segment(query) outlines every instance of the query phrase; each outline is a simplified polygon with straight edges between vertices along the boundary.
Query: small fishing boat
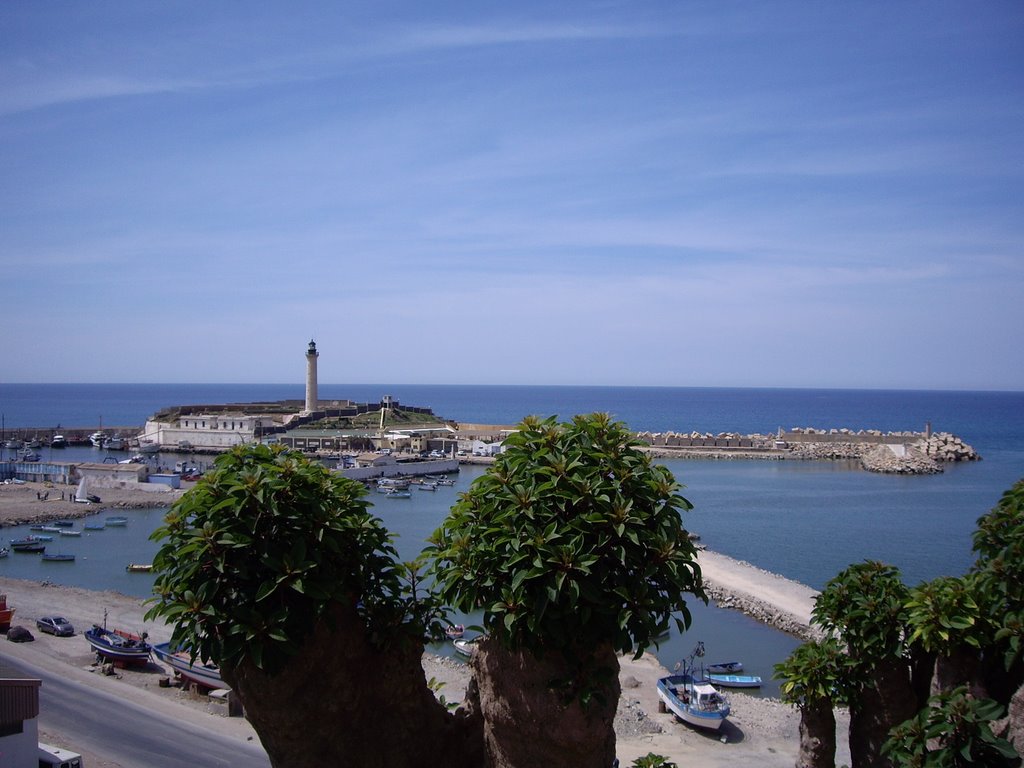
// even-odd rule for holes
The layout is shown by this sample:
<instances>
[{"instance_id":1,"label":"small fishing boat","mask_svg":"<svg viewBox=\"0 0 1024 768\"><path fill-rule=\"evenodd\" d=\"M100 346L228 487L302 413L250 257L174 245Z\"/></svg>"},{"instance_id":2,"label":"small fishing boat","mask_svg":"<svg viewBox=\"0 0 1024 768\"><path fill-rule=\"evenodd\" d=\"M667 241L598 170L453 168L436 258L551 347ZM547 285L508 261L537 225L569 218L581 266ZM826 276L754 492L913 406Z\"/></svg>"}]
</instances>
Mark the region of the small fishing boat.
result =
<instances>
[{"instance_id":1,"label":"small fishing boat","mask_svg":"<svg viewBox=\"0 0 1024 768\"><path fill-rule=\"evenodd\" d=\"M435 481L435 484L439 486L454 486L456 481L445 478L440 478Z\"/></svg>"},{"instance_id":2,"label":"small fishing boat","mask_svg":"<svg viewBox=\"0 0 1024 768\"><path fill-rule=\"evenodd\" d=\"M128 572L136 573L151 572L153 567L152 564L129 563L125 570Z\"/></svg>"},{"instance_id":3,"label":"small fishing boat","mask_svg":"<svg viewBox=\"0 0 1024 768\"><path fill-rule=\"evenodd\" d=\"M437 485L433 483L423 483L418 485L418 489L421 491L429 491L433 492L437 490Z\"/></svg>"},{"instance_id":4,"label":"small fishing boat","mask_svg":"<svg viewBox=\"0 0 1024 768\"><path fill-rule=\"evenodd\" d=\"M52 525L59 527L66 528L70 528L74 526L74 521L68 520L56 520L58 521L53 521Z\"/></svg>"},{"instance_id":5,"label":"small fishing boat","mask_svg":"<svg viewBox=\"0 0 1024 768\"><path fill-rule=\"evenodd\" d=\"M70 537L82 537L82 531L66 529L62 529L58 532L61 536Z\"/></svg>"},{"instance_id":6,"label":"small fishing boat","mask_svg":"<svg viewBox=\"0 0 1024 768\"><path fill-rule=\"evenodd\" d=\"M762 686L762 680L760 676L741 675L708 673L705 678L714 685L719 686L733 688L758 688Z\"/></svg>"},{"instance_id":7,"label":"small fishing boat","mask_svg":"<svg viewBox=\"0 0 1024 768\"><path fill-rule=\"evenodd\" d=\"M50 444L52 448L67 448L68 442L65 436L60 434L55 434L52 439Z\"/></svg>"},{"instance_id":8,"label":"small fishing boat","mask_svg":"<svg viewBox=\"0 0 1024 768\"><path fill-rule=\"evenodd\" d=\"M159 660L171 667L176 673L206 688L215 689L226 688L225 684L216 665L202 663L198 657L193 661L189 652L178 650L171 651L170 643L161 643L153 646L153 652Z\"/></svg>"},{"instance_id":9,"label":"small fishing boat","mask_svg":"<svg viewBox=\"0 0 1024 768\"><path fill-rule=\"evenodd\" d=\"M106 434L101 431L97 431L90 434L89 439L90 443L95 447L102 447L107 438Z\"/></svg>"},{"instance_id":10,"label":"small fishing boat","mask_svg":"<svg viewBox=\"0 0 1024 768\"><path fill-rule=\"evenodd\" d=\"M409 491L405 490L390 489L384 493L385 498L411 498L411 494Z\"/></svg>"},{"instance_id":11,"label":"small fishing boat","mask_svg":"<svg viewBox=\"0 0 1024 768\"><path fill-rule=\"evenodd\" d=\"M25 462L38 462L41 460L41 456L38 452L28 448L24 448L18 451L18 460Z\"/></svg>"},{"instance_id":12,"label":"small fishing boat","mask_svg":"<svg viewBox=\"0 0 1024 768\"><path fill-rule=\"evenodd\" d=\"M717 674L737 674L743 670L743 664L739 661L730 661L728 662L713 663L704 666L708 673Z\"/></svg>"},{"instance_id":13,"label":"small fishing boat","mask_svg":"<svg viewBox=\"0 0 1024 768\"><path fill-rule=\"evenodd\" d=\"M41 543L35 543L16 546L15 547L12 541L12 548L15 552L35 554L43 553L45 550L45 544Z\"/></svg>"},{"instance_id":14,"label":"small fishing boat","mask_svg":"<svg viewBox=\"0 0 1024 768\"><path fill-rule=\"evenodd\" d=\"M127 449L127 443L123 437L113 436L107 438L103 445L104 448L109 451L119 451Z\"/></svg>"},{"instance_id":15,"label":"small fishing boat","mask_svg":"<svg viewBox=\"0 0 1024 768\"><path fill-rule=\"evenodd\" d=\"M15 551L19 551L42 552L45 548L44 543L45 537L32 535L19 539L10 540L10 548Z\"/></svg>"},{"instance_id":16,"label":"small fishing boat","mask_svg":"<svg viewBox=\"0 0 1024 768\"><path fill-rule=\"evenodd\" d=\"M5 547L0 547L0 558L4 558L8 556L9 554L9 549Z\"/></svg>"},{"instance_id":17,"label":"small fishing boat","mask_svg":"<svg viewBox=\"0 0 1024 768\"><path fill-rule=\"evenodd\" d=\"M48 553L42 553L42 561L55 562L74 562L75 558L75 554L68 554L60 553L56 554Z\"/></svg>"},{"instance_id":18,"label":"small fishing boat","mask_svg":"<svg viewBox=\"0 0 1024 768\"><path fill-rule=\"evenodd\" d=\"M661 700L659 707L674 714L678 719L700 728L711 730L719 730L730 713L730 709L727 699L711 684L695 677L688 672L661 677L657 682L657 692Z\"/></svg>"},{"instance_id":19,"label":"small fishing boat","mask_svg":"<svg viewBox=\"0 0 1024 768\"><path fill-rule=\"evenodd\" d=\"M94 531L99 530L104 530L106 524L102 522L88 522L83 525L84 530Z\"/></svg>"},{"instance_id":20,"label":"small fishing boat","mask_svg":"<svg viewBox=\"0 0 1024 768\"><path fill-rule=\"evenodd\" d=\"M146 641L146 634L138 635L120 630L109 630L96 624L84 633L86 639L98 655L109 660L125 663L144 663L148 661L152 648Z\"/></svg>"},{"instance_id":21,"label":"small fishing boat","mask_svg":"<svg viewBox=\"0 0 1024 768\"><path fill-rule=\"evenodd\" d=\"M452 639L457 639L463 637L465 630L464 624L455 624L446 628L446 635Z\"/></svg>"},{"instance_id":22,"label":"small fishing boat","mask_svg":"<svg viewBox=\"0 0 1024 768\"><path fill-rule=\"evenodd\" d=\"M36 525L30 526L30 530L40 532L55 533L59 533L61 529L58 527L51 525L47 525Z\"/></svg>"},{"instance_id":23,"label":"small fishing boat","mask_svg":"<svg viewBox=\"0 0 1024 768\"><path fill-rule=\"evenodd\" d=\"M5 631L10 628L10 626L15 610L7 605L7 598L6 594L0 594L0 629Z\"/></svg>"},{"instance_id":24,"label":"small fishing boat","mask_svg":"<svg viewBox=\"0 0 1024 768\"><path fill-rule=\"evenodd\" d=\"M123 516L112 516L105 518L105 524L108 526L126 526L128 522L128 518Z\"/></svg>"},{"instance_id":25,"label":"small fishing boat","mask_svg":"<svg viewBox=\"0 0 1024 768\"><path fill-rule=\"evenodd\" d=\"M453 641L453 645L456 652L467 658L471 658L475 652L478 644L482 636L478 636L470 639L456 639Z\"/></svg>"}]
</instances>

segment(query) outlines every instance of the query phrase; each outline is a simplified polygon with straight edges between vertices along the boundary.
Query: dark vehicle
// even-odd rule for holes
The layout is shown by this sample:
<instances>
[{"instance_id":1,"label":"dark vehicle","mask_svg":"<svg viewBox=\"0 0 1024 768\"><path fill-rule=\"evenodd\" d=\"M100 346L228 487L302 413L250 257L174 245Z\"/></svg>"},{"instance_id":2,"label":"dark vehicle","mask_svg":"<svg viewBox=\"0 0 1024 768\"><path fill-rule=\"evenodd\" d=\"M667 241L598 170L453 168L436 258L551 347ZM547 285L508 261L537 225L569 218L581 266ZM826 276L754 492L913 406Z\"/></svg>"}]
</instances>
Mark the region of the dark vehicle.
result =
<instances>
[{"instance_id":1,"label":"dark vehicle","mask_svg":"<svg viewBox=\"0 0 1024 768\"><path fill-rule=\"evenodd\" d=\"M45 616L37 619L36 624L39 631L49 633L58 636L70 636L74 635L74 629L72 624L65 618L58 616Z\"/></svg>"}]
</instances>

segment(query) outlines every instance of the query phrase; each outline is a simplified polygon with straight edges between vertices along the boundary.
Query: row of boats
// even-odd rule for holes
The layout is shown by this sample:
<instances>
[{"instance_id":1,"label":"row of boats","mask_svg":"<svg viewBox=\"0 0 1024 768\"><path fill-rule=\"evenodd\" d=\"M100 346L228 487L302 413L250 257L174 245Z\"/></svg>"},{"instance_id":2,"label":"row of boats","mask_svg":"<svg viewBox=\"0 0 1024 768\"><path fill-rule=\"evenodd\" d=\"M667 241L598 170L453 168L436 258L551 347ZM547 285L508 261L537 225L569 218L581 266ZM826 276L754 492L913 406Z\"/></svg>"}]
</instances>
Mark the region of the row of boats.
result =
<instances>
[{"instance_id":1,"label":"row of boats","mask_svg":"<svg viewBox=\"0 0 1024 768\"><path fill-rule=\"evenodd\" d=\"M418 491L436 492L439 487L450 487L455 485L455 481L446 476L442 475L428 480L414 480L406 478L380 478L376 484L376 491L388 498L412 498L411 488L415 487Z\"/></svg>"},{"instance_id":2,"label":"row of boats","mask_svg":"<svg viewBox=\"0 0 1024 768\"><path fill-rule=\"evenodd\" d=\"M46 553L46 546L58 535L63 538L80 538L84 531L101 531L108 527L122 527L128 525L128 518L124 516L108 516L102 521L91 521L84 524L82 530L74 530L74 521L59 520L49 524L32 525L30 530L37 532L23 537L11 540L9 547L0 547L0 558L8 556L11 551L26 554L40 554L43 561L72 562L76 559L73 553Z\"/></svg>"},{"instance_id":3,"label":"row of boats","mask_svg":"<svg viewBox=\"0 0 1024 768\"><path fill-rule=\"evenodd\" d=\"M199 659L193 660L187 651L172 648L170 643L149 644L145 632L140 635L117 629L108 629L104 626L95 625L83 633L88 643L100 658L120 664L137 665L147 664L153 656L170 667L179 675L207 689L220 689L225 687L224 682L216 665L202 663Z\"/></svg>"}]
</instances>

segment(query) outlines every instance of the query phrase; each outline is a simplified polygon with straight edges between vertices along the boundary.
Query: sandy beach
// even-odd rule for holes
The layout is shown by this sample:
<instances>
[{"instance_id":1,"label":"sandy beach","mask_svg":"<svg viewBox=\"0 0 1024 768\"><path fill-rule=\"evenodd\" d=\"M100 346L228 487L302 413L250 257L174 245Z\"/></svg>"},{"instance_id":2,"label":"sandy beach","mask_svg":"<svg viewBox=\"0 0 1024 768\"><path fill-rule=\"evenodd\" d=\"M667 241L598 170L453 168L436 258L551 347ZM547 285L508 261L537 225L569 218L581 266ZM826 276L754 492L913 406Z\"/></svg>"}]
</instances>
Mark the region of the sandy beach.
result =
<instances>
[{"instance_id":1,"label":"sandy beach","mask_svg":"<svg viewBox=\"0 0 1024 768\"><path fill-rule=\"evenodd\" d=\"M107 615L107 626L147 632L152 642L163 642L171 637L168 625L143 621L145 607L139 599L112 592L101 592L0 578L0 588L16 611L13 624L28 627L37 640L23 644L3 642L4 654L112 689L146 707L163 708L197 728L214 728L243 740L258 738L244 718L229 718L205 699L175 687L160 688L157 681L171 673L155 660L144 670L118 670L116 677L103 677L92 665L93 653L80 633ZM680 764L725 768L737 766L791 767L797 758L799 715L795 709L776 700L756 698L737 692L730 693L733 711L722 734L701 732L658 712L656 679L667 673L651 654L634 661L631 657L620 658L622 693L616 725L619 757L625 767L649 752L665 755ZM808 626L815 591L807 587L716 553L700 551L699 560L706 580L716 595L731 595L734 607L761 613L773 623ZM0 524L90 514L89 506L60 501L51 491L48 502L36 498L41 485L0 485ZM469 678L469 668L457 660L426 654L423 662L426 677L445 683L440 692L450 701L460 701ZM158 502L145 491L104 490L104 505L138 506L168 503L174 496L162 494ZM36 631L35 618L48 614L62 614L74 624L78 634L69 638L56 638ZM126 768L100 754L85 754L88 765L103 768ZM40 739L75 748L63 734L46 732L43 712ZM841 712L838 764L849 761L844 732L847 719Z\"/></svg>"}]
</instances>

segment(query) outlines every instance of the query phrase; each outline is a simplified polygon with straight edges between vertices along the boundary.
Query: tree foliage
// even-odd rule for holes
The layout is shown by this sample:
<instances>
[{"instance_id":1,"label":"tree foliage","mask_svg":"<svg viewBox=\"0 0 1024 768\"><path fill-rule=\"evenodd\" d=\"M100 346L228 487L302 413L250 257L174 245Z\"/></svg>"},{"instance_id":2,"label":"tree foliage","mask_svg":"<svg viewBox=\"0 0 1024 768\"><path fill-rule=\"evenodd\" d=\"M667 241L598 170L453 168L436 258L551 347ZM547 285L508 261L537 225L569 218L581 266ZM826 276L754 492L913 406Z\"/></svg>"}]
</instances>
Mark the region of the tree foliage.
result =
<instances>
[{"instance_id":1,"label":"tree foliage","mask_svg":"<svg viewBox=\"0 0 1024 768\"><path fill-rule=\"evenodd\" d=\"M840 643L834 638L826 638L820 641L805 643L795 649L787 659L775 666L775 677L784 681L780 687L780 694L783 701L801 706L805 703L821 701L836 706L847 702L847 673L848 659Z\"/></svg>"},{"instance_id":2,"label":"tree foliage","mask_svg":"<svg viewBox=\"0 0 1024 768\"><path fill-rule=\"evenodd\" d=\"M684 594L691 593L706 601L693 545L680 520L680 511L692 509L668 469L653 464L623 425L602 414L576 417L571 423L557 424L555 419L527 418L505 442L506 448L486 474L476 480L432 538L437 582L445 604L468 612L483 608L485 630L507 647L540 653L546 648L591 647L610 642L619 652L642 651L667 627L673 611L682 612L681 628L690 624Z\"/></svg>"},{"instance_id":3,"label":"tree foliage","mask_svg":"<svg viewBox=\"0 0 1024 768\"><path fill-rule=\"evenodd\" d=\"M969 766L988 766L992 768L1016 763L1017 753L1007 741L994 735L990 723L1001 716L1004 708L998 703L989 699L977 700L968 695L966 687L959 687L950 692L931 697L926 708L922 709L915 717L895 727L882 751L895 765L904 768L965 768Z\"/></svg>"},{"instance_id":4,"label":"tree foliage","mask_svg":"<svg viewBox=\"0 0 1024 768\"><path fill-rule=\"evenodd\" d=\"M970 575L962 577L942 577L921 584L910 590L907 603L908 619L911 630L909 642L920 643L928 652L939 652L948 651L962 645L978 649L992 636L994 630L990 624L985 597L980 591L977 579Z\"/></svg>"},{"instance_id":5,"label":"tree foliage","mask_svg":"<svg viewBox=\"0 0 1024 768\"><path fill-rule=\"evenodd\" d=\"M292 655L319 622L330 616L330 605L336 601L357 606L373 641L382 642L404 631L422 636L436 609L429 596L409 592L408 586L416 572L399 564L388 533L380 521L369 513L362 485L333 473L318 463L279 447L247 444L217 458L215 468L173 506L152 539L163 542L154 560L156 598L146 617L163 616L174 625L172 642L205 660L213 659L223 666L234 666L244 658L271 674Z\"/></svg>"}]
</instances>

